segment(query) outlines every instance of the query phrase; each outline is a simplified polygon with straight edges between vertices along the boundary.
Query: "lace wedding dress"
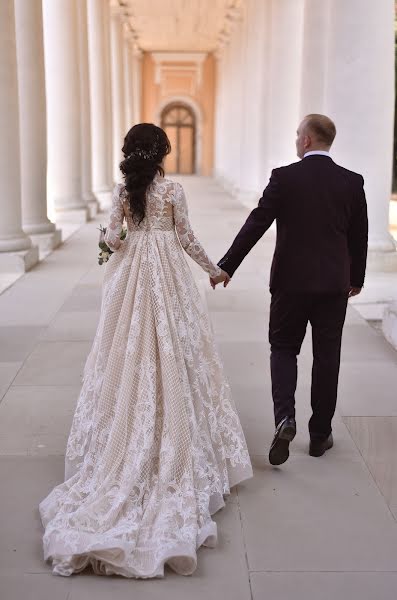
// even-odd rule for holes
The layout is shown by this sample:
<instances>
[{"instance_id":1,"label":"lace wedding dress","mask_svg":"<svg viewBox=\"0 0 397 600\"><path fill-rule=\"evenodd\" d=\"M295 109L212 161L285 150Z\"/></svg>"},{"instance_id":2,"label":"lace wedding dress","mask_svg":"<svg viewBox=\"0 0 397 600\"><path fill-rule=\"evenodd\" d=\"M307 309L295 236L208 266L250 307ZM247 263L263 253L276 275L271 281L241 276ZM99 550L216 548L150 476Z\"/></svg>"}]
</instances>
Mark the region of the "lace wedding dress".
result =
<instances>
[{"instance_id":1,"label":"lace wedding dress","mask_svg":"<svg viewBox=\"0 0 397 600\"><path fill-rule=\"evenodd\" d=\"M196 569L196 550L200 545L213 546L217 541L217 528L210 516L224 505L224 497L232 486L253 475L244 436L213 340L209 320L181 247L211 275L219 275L219 268L211 262L191 230L184 193L180 184L156 176L147 193L146 217L138 227L132 220L124 186L116 185L106 242L114 248L126 218L129 233L106 265L100 318L94 342L86 363L83 382L66 450L65 482L57 486L39 505L44 529L44 555L58 575L69 575L91 565L96 573L146 578L163 576L165 563L184 576Z\"/></svg>"}]
</instances>

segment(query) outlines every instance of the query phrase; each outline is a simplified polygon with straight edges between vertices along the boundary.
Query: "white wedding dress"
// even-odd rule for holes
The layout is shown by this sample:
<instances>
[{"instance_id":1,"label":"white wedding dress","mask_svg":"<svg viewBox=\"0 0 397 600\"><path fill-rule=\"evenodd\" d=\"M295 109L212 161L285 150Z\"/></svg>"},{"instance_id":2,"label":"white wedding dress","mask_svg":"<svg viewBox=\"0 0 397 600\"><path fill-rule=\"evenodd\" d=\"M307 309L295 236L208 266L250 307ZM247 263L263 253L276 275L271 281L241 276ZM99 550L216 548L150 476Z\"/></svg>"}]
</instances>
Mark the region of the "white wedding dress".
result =
<instances>
[{"instance_id":1,"label":"white wedding dress","mask_svg":"<svg viewBox=\"0 0 397 600\"><path fill-rule=\"evenodd\" d=\"M57 486L39 505L44 529L44 555L58 575L70 575L90 565L96 573L146 578L163 576L165 563L180 574L189 575L196 569L196 549L202 545L213 546L217 541L217 528L210 516L224 505L224 497L233 485L253 475L244 436L214 342L208 316L181 247L209 274L219 274L219 268L211 262L191 230L184 193L180 184L156 176L147 193L146 217L138 227L132 220L124 186L116 185L106 241L111 248L119 237L124 218L128 227L128 235L111 257L105 268L101 313L96 335L84 369L84 378L66 450L65 482Z\"/></svg>"}]
</instances>

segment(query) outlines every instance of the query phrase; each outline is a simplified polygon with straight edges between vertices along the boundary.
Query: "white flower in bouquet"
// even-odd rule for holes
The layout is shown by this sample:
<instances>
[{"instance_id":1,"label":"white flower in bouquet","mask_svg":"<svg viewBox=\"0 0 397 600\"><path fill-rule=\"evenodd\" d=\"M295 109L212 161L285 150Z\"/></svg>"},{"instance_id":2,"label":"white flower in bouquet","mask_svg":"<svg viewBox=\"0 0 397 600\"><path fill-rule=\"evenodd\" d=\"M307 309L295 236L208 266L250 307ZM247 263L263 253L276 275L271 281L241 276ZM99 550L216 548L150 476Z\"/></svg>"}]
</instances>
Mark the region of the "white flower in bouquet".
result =
<instances>
[{"instance_id":1,"label":"white flower in bouquet","mask_svg":"<svg viewBox=\"0 0 397 600\"><path fill-rule=\"evenodd\" d=\"M110 249L105 240L106 228L104 228L100 224L100 233L99 244L100 252L98 256L98 264L101 265L107 262L112 254L113 254L113 250ZM120 235L120 240L123 241L126 237L127 233L127 229L123 228Z\"/></svg>"}]
</instances>

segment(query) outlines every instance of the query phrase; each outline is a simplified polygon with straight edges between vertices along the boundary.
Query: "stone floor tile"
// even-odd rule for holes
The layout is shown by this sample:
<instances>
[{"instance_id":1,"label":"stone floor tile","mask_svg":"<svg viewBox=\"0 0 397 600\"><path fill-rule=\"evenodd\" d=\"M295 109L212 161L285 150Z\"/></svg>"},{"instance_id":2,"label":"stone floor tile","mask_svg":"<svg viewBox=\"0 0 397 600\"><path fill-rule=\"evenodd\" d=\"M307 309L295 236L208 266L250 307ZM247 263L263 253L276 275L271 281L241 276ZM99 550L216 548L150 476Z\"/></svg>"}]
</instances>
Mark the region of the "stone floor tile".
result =
<instances>
[{"instance_id":1,"label":"stone floor tile","mask_svg":"<svg viewBox=\"0 0 397 600\"><path fill-rule=\"evenodd\" d=\"M32 326L28 326L0 326L0 362L12 362L23 361L29 354L33 348L43 330L43 327Z\"/></svg>"},{"instance_id":2,"label":"stone floor tile","mask_svg":"<svg viewBox=\"0 0 397 600\"><path fill-rule=\"evenodd\" d=\"M397 351L392 348L385 340L383 336L365 323L361 325L357 324L351 325L344 329L342 348L342 362L380 362L389 363L397 365Z\"/></svg>"},{"instance_id":3,"label":"stone floor tile","mask_svg":"<svg viewBox=\"0 0 397 600\"><path fill-rule=\"evenodd\" d=\"M270 378L270 368L267 350L265 342L240 342L236 343L228 341L224 342L216 340L218 349L227 374L228 378L231 383L239 383L243 380L253 384L264 385Z\"/></svg>"},{"instance_id":4,"label":"stone floor tile","mask_svg":"<svg viewBox=\"0 0 397 600\"><path fill-rule=\"evenodd\" d=\"M41 340L52 341L76 341L93 340L97 327L99 321L100 311L69 311L71 312L61 311L44 331L41 336Z\"/></svg>"},{"instance_id":5,"label":"stone floor tile","mask_svg":"<svg viewBox=\"0 0 397 600\"><path fill-rule=\"evenodd\" d=\"M351 304L351 300L350 300L348 305L345 322L345 326L353 325L356 324L361 325L366 324L366 321L353 305Z\"/></svg>"},{"instance_id":6,"label":"stone floor tile","mask_svg":"<svg viewBox=\"0 0 397 600\"><path fill-rule=\"evenodd\" d=\"M14 381L15 385L79 385L81 381L84 365L89 351L93 343L85 341L78 341L68 342L63 341L61 342L40 342L36 347L27 360Z\"/></svg>"},{"instance_id":7,"label":"stone floor tile","mask_svg":"<svg viewBox=\"0 0 397 600\"><path fill-rule=\"evenodd\" d=\"M53 282L47 294L41 289L31 286L26 292L19 289L28 273L15 284L1 295L0 326L34 326L38 327L48 325L51 321L64 302L65 290L59 287Z\"/></svg>"},{"instance_id":8,"label":"stone floor tile","mask_svg":"<svg viewBox=\"0 0 397 600\"><path fill-rule=\"evenodd\" d=\"M354 363L344 363L341 369L339 381L339 399L338 408L340 413L345 416L397 416L397 364L387 362L375 361L363 362Z\"/></svg>"},{"instance_id":9,"label":"stone floor tile","mask_svg":"<svg viewBox=\"0 0 397 600\"><path fill-rule=\"evenodd\" d=\"M46 573L21 575L17 574L10 575L0 571L0 596L1 600L69 600L72 586L72 579L54 576Z\"/></svg>"},{"instance_id":10,"label":"stone floor tile","mask_svg":"<svg viewBox=\"0 0 397 600\"><path fill-rule=\"evenodd\" d=\"M98 284L81 284L76 287L71 295L62 306L62 311L65 312L75 311L79 312L84 311L99 311L101 304L101 286Z\"/></svg>"},{"instance_id":11,"label":"stone floor tile","mask_svg":"<svg viewBox=\"0 0 397 600\"><path fill-rule=\"evenodd\" d=\"M215 312L211 317L214 330L218 342L229 341L233 343L246 342L262 342L267 339L268 321L263 313L251 313L249 319L246 318L247 312L230 312L226 310L222 312Z\"/></svg>"},{"instance_id":12,"label":"stone floor tile","mask_svg":"<svg viewBox=\"0 0 397 600\"><path fill-rule=\"evenodd\" d=\"M397 521L397 417L345 417L344 420L354 441L363 457L371 473L394 515Z\"/></svg>"},{"instance_id":13,"label":"stone floor tile","mask_svg":"<svg viewBox=\"0 0 397 600\"><path fill-rule=\"evenodd\" d=\"M338 457L330 451L322 458L294 455L281 468L272 468L261 458L254 458L255 476L239 489L239 502L241 509L249 569L255 571L397 571L397 529L396 524L383 498L358 454L352 451L352 458Z\"/></svg>"},{"instance_id":14,"label":"stone floor tile","mask_svg":"<svg viewBox=\"0 0 397 600\"><path fill-rule=\"evenodd\" d=\"M221 288L217 288L215 292L211 289L207 291L207 302L213 318L215 317L215 313L227 311L232 312L245 313L245 321L247 313L258 313L263 316L265 324L267 322L269 306L268 296L263 294L253 295L250 290L244 290L234 291L228 286L225 290ZM232 322L234 318L232 314L230 318Z\"/></svg>"},{"instance_id":15,"label":"stone floor tile","mask_svg":"<svg viewBox=\"0 0 397 600\"><path fill-rule=\"evenodd\" d=\"M0 362L0 404L2 399L7 391L21 367L23 363L21 362Z\"/></svg>"},{"instance_id":16,"label":"stone floor tile","mask_svg":"<svg viewBox=\"0 0 397 600\"><path fill-rule=\"evenodd\" d=\"M80 389L80 386L14 386L9 389L0 406L0 455L24 455L31 454L60 455L64 454L67 439L74 410Z\"/></svg>"},{"instance_id":17,"label":"stone floor tile","mask_svg":"<svg viewBox=\"0 0 397 600\"><path fill-rule=\"evenodd\" d=\"M85 274L84 279L84 283L88 285L96 285L101 287L102 285L104 273L104 265L100 266L101 265L96 264Z\"/></svg>"},{"instance_id":18,"label":"stone floor tile","mask_svg":"<svg viewBox=\"0 0 397 600\"><path fill-rule=\"evenodd\" d=\"M297 600L395 600L397 587L397 573L389 572L370 573L354 572L315 573L311 572L295 573L282 572L274 573L255 572L250 575L253 600L285 600L289 598Z\"/></svg>"},{"instance_id":19,"label":"stone floor tile","mask_svg":"<svg viewBox=\"0 0 397 600\"><path fill-rule=\"evenodd\" d=\"M48 567L43 560L42 541L42 528L38 510L38 505L54 486L63 481L64 459L58 456L41 458L31 457L15 457L1 456L0 461L0 478L2 482L0 498L0 519L1 525L0 548L0 574L19 575L38 573L48 573Z\"/></svg>"}]
</instances>

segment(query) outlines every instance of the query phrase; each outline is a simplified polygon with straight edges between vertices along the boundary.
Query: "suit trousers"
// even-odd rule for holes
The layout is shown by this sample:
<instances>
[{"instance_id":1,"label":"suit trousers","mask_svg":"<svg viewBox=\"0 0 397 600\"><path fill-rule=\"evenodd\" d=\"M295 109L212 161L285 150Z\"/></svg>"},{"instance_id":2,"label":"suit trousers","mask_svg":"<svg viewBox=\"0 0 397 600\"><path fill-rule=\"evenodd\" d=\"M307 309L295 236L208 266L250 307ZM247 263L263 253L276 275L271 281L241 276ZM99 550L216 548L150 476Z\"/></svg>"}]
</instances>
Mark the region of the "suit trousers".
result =
<instances>
[{"instance_id":1,"label":"suit trousers","mask_svg":"<svg viewBox=\"0 0 397 600\"><path fill-rule=\"evenodd\" d=\"M272 391L276 426L285 416L295 416L295 395L297 383L297 360L309 321L312 328L313 359L311 388L311 397L312 415L309 422L310 439L325 440L332 431L331 423L336 406L342 334L347 309L348 293L305 293L290 292L274 289L272 294L269 329L269 339L271 346L271 365Z\"/></svg>"}]
</instances>

